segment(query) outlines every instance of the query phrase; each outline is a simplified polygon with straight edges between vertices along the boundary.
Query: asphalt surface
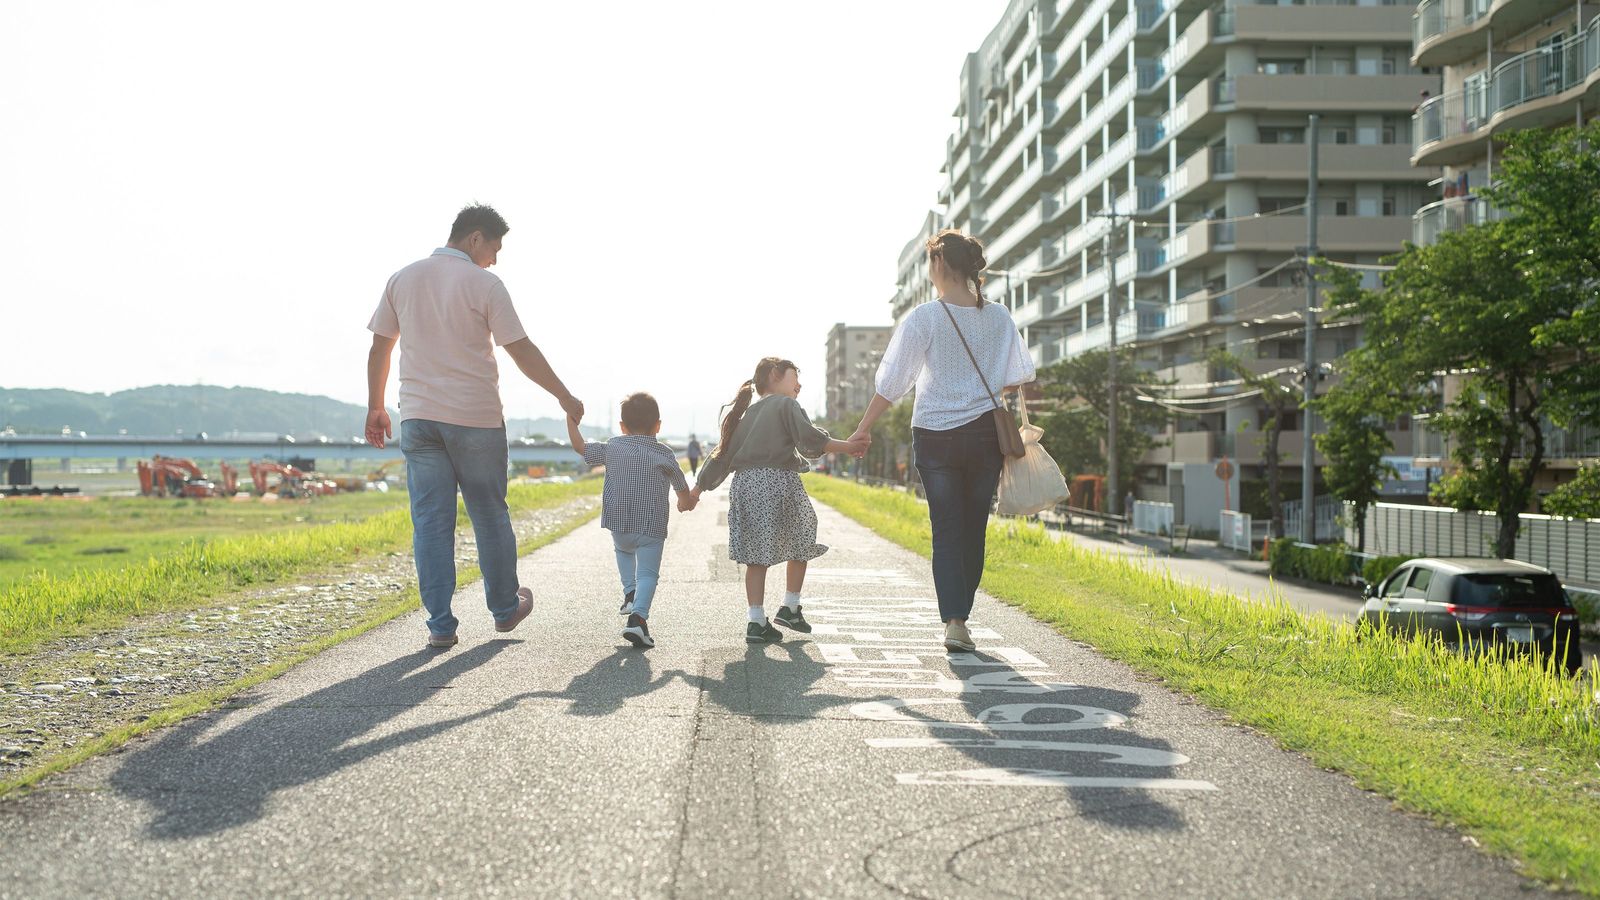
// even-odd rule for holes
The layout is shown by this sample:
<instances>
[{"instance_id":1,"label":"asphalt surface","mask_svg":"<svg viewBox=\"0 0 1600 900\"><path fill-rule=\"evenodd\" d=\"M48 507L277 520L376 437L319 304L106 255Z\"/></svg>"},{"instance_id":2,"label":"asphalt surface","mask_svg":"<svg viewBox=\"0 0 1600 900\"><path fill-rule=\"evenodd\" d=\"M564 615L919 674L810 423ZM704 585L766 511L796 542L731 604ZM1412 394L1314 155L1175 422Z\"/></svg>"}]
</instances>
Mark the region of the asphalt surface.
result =
<instances>
[{"instance_id":1,"label":"asphalt surface","mask_svg":"<svg viewBox=\"0 0 1600 900\"><path fill-rule=\"evenodd\" d=\"M926 563L827 509L818 509L830 553L813 563L805 608L817 631L777 645L746 647L740 570L725 559L724 495L709 494L697 512L675 518L652 626L660 645L641 653L622 642L610 538L594 524L522 560L521 577L536 590L537 610L512 636L496 636L475 585L458 594L462 644L447 652L424 651L421 614L410 615L337 647L218 711L157 732L0 804L0 897L159 896L387 896L866 897L1027 896L1343 897L1515 896L1528 886L1508 863L1478 853L1460 835L1411 815L984 596L972 617L980 652L945 656Z\"/></svg>"}]
</instances>

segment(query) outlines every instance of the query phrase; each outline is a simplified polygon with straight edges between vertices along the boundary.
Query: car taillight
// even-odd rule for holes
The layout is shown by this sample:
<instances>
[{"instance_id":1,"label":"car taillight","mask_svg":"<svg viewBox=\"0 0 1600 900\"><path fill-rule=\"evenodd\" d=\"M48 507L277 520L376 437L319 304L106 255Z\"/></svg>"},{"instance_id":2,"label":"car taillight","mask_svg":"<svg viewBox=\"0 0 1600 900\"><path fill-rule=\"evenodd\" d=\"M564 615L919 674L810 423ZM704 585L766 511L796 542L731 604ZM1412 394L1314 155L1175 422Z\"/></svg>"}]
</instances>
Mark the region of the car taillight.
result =
<instances>
[{"instance_id":1,"label":"car taillight","mask_svg":"<svg viewBox=\"0 0 1600 900\"><path fill-rule=\"evenodd\" d=\"M1463 621L1478 621L1499 610L1492 607L1475 607L1456 604L1446 604L1445 609L1449 614Z\"/></svg>"}]
</instances>

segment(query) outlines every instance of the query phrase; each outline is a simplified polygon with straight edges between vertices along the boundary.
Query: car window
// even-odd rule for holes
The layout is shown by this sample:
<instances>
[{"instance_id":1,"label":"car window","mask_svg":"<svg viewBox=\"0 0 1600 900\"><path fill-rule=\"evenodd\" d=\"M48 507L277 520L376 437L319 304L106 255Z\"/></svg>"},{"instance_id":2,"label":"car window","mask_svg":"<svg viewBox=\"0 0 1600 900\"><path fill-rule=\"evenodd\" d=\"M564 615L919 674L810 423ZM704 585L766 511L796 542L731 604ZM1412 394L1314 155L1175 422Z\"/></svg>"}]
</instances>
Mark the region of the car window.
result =
<instances>
[{"instance_id":1,"label":"car window","mask_svg":"<svg viewBox=\"0 0 1600 900\"><path fill-rule=\"evenodd\" d=\"M1415 568L1409 581L1403 592L1404 598L1426 599L1428 589L1433 573L1431 569L1420 567Z\"/></svg>"},{"instance_id":2,"label":"car window","mask_svg":"<svg viewBox=\"0 0 1600 900\"><path fill-rule=\"evenodd\" d=\"M1556 576L1548 574L1472 573L1457 577L1452 594L1455 602L1468 606L1561 608L1565 606L1563 594Z\"/></svg>"},{"instance_id":3,"label":"car window","mask_svg":"<svg viewBox=\"0 0 1600 900\"><path fill-rule=\"evenodd\" d=\"M1410 573L1413 569L1409 567L1400 570L1393 574L1383 585L1380 594L1384 597L1400 597Z\"/></svg>"}]
</instances>

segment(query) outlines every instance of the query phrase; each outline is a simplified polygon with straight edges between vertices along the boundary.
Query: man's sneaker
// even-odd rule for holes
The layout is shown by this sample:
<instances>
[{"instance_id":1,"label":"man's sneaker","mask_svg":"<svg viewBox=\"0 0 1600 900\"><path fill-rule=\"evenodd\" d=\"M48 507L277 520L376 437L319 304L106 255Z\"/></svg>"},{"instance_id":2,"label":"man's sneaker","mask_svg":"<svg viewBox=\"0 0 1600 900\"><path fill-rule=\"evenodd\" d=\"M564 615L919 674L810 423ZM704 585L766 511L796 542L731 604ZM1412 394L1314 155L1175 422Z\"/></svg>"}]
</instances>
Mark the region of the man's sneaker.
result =
<instances>
[{"instance_id":1,"label":"man's sneaker","mask_svg":"<svg viewBox=\"0 0 1600 900\"><path fill-rule=\"evenodd\" d=\"M952 620L946 623L944 645L949 650L968 652L975 651L976 647L964 622Z\"/></svg>"},{"instance_id":2,"label":"man's sneaker","mask_svg":"<svg viewBox=\"0 0 1600 900\"><path fill-rule=\"evenodd\" d=\"M619 609L619 614L625 616L629 616L633 615L635 609L634 604L635 592L631 591L626 594L626 596Z\"/></svg>"},{"instance_id":3,"label":"man's sneaker","mask_svg":"<svg viewBox=\"0 0 1600 900\"><path fill-rule=\"evenodd\" d=\"M812 626L804 618L801 605L791 608L787 606L780 606L774 617L773 621L777 624L802 633L808 633L812 632Z\"/></svg>"},{"instance_id":4,"label":"man's sneaker","mask_svg":"<svg viewBox=\"0 0 1600 900\"><path fill-rule=\"evenodd\" d=\"M758 623L751 622L747 624L746 641L749 644L776 643L781 642L783 638L781 633L768 622Z\"/></svg>"},{"instance_id":5,"label":"man's sneaker","mask_svg":"<svg viewBox=\"0 0 1600 900\"><path fill-rule=\"evenodd\" d=\"M646 620L637 615L631 614L621 635L636 647L643 649L653 647L655 643L649 632Z\"/></svg>"},{"instance_id":6,"label":"man's sneaker","mask_svg":"<svg viewBox=\"0 0 1600 900\"><path fill-rule=\"evenodd\" d=\"M532 598L531 589L525 586L518 589L517 594L519 602L514 612L503 620L497 621L495 627L497 632L509 632L513 630L531 613L532 605Z\"/></svg>"},{"instance_id":7,"label":"man's sneaker","mask_svg":"<svg viewBox=\"0 0 1600 900\"><path fill-rule=\"evenodd\" d=\"M438 635L430 632L427 642L428 648L443 649L455 646L458 642L458 636L454 633L446 635Z\"/></svg>"}]
</instances>

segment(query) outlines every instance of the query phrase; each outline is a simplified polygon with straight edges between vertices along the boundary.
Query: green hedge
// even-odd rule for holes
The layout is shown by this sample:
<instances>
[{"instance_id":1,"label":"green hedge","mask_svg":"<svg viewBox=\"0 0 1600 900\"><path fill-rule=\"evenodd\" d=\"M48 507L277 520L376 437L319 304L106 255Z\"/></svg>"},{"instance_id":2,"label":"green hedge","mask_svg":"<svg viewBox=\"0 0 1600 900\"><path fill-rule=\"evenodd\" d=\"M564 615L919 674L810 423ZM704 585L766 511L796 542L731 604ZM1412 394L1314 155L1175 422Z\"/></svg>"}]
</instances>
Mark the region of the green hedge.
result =
<instances>
[{"instance_id":1,"label":"green hedge","mask_svg":"<svg viewBox=\"0 0 1600 900\"><path fill-rule=\"evenodd\" d=\"M1282 538L1273 542L1270 549L1270 572L1275 577L1289 577L1337 585L1348 585L1352 575L1358 575L1366 583L1377 584L1397 566L1414 557L1406 556L1382 556L1363 561L1343 543L1320 545L1314 548L1302 546L1292 538Z\"/></svg>"}]
</instances>

